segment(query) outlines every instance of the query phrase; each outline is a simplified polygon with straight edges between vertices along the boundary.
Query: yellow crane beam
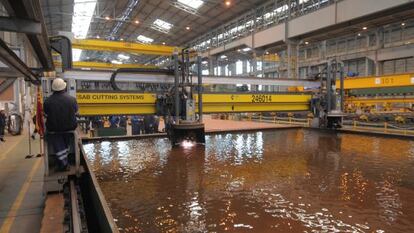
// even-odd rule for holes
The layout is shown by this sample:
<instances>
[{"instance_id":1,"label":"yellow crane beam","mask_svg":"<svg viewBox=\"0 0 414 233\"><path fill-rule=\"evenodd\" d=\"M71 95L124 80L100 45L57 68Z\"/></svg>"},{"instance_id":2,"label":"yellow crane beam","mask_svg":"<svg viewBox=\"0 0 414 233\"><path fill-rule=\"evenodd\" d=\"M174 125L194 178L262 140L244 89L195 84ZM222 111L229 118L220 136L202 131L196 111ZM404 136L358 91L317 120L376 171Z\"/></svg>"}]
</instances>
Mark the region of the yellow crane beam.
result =
<instances>
[{"instance_id":1,"label":"yellow crane beam","mask_svg":"<svg viewBox=\"0 0 414 233\"><path fill-rule=\"evenodd\" d=\"M76 68L82 68L101 69L110 69L129 68L146 68L153 69L158 68L158 67L154 65L134 64L118 64L99 62L94 62L76 61L78 62L73 62L73 66Z\"/></svg>"},{"instance_id":2,"label":"yellow crane beam","mask_svg":"<svg viewBox=\"0 0 414 233\"><path fill-rule=\"evenodd\" d=\"M376 88L393 87L414 86L414 74L398 74L396 75L373 76L367 77L346 77L344 81L344 89L348 90L351 89L357 89ZM292 90L303 90L304 86L295 86L289 88ZM339 89L340 87L340 82L338 79L336 82L336 88Z\"/></svg>"},{"instance_id":3,"label":"yellow crane beam","mask_svg":"<svg viewBox=\"0 0 414 233\"><path fill-rule=\"evenodd\" d=\"M409 86L414 86L414 74L398 74L396 75L375 76L367 77L354 77L356 78L349 77L344 80L344 89L352 89L375 88L392 87ZM339 89L340 85L339 81L336 81L336 87Z\"/></svg>"},{"instance_id":4,"label":"yellow crane beam","mask_svg":"<svg viewBox=\"0 0 414 233\"><path fill-rule=\"evenodd\" d=\"M172 55L175 49L179 49L177 47L162 45L142 44L138 43L126 42L111 41L101 40L95 40L91 39L79 40L76 39L72 41L72 48L80 49L85 50L106 51L115 52L122 52L129 53L144 54L155 55L168 56Z\"/></svg>"},{"instance_id":5,"label":"yellow crane beam","mask_svg":"<svg viewBox=\"0 0 414 233\"><path fill-rule=\"evenodd\" d=\"M397 103L414 104L414 97L405 97L407 98L401 97L395 97L393 98L350 98L346 99L345 103L350 104L354 104L359 105L364 104L368 105L373 104L380 104Z\"/></svg>"},{"instance_id":6,"label":"yellow crane beam","mask_svg":"<svg viewBox=\"0 0 414 233\"><path fill-rule=\"evenodd\" d=\"M229 112L233 113L250 112L266 112L289 111L306 111L310 109L310 103L311 95L301 94L238 94L203 94L203 113L222 113ZM156 108L155 104L156 100L156 94L148 93L103 93L77 92L77 99L79 106L79 113L84 116L99 115L128 115L155 114Z\"/></svg>"},{"instance_id":7,"label":"yellow crane beam","mask_svg":"<svg viewBox=\"0 0 414 233\"><path fill-rule=\"evenodd\" d=\"M266 54L262 56L262 60L265 62L280 62L280 57L276 54Z\"/></svg>"}]
</instances>

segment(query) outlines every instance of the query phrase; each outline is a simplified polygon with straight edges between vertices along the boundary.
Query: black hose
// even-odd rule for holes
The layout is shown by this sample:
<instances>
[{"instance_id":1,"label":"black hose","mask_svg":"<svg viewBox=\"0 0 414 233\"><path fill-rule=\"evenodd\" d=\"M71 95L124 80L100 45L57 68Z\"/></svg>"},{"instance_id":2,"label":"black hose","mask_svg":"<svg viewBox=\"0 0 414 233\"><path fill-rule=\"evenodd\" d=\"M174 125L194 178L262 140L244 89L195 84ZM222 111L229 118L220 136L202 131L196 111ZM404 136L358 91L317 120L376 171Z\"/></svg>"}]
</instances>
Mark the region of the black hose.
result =
<instances>
[{"instance_id":1,"label":"black hose","mask_svg":"<svg viewBox=\"0 0 414 233\"><path fill-rule=\"evenodd\" d=\"M113 72L110 79L110 83L112 87L113 90L118 91L122 91L117 85L115 80L118 73L132 73L151 74L159 74L174 75L174 71L173 70L163 69L158 69L138 68L120 68Z\"/></svg>"}]
</instances>

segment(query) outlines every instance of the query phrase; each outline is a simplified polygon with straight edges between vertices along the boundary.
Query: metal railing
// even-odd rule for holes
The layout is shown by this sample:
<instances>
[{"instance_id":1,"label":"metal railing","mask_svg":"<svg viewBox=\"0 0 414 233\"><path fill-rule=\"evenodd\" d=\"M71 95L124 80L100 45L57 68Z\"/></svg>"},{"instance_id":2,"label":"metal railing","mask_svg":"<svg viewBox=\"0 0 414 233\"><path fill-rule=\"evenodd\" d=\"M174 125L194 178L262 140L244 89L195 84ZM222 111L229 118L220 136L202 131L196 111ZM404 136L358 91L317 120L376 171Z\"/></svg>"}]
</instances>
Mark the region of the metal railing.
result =
<instances>
[{"instance_id":1,"label":"metal railing","mask_svg":"<svg viewBox=\"0 0 414 233\"><path fill-rule=\"evenodd\" d=\"M267 123L281 124L296 125L304 127L310 127L312 119L313 118L301 118L287 117L267 116L245 116L240 119L240 120L260 122Z\"/></svg>"},{"instance_id":2,"label":"metal railing","mask_svg":"<svg viewBox=\"0 0 414 233\"><path fill-rule=\"evenodd\" d=\"M344 125L346 129L359 130L366 130L384 133L394 134L405 135L413 135L414 137L414 126L397 125L392 123L386 122L377 123L373 123L357 121L353 120L354 121L344 121L343 124Z\"/></svg>"}]
</instances>

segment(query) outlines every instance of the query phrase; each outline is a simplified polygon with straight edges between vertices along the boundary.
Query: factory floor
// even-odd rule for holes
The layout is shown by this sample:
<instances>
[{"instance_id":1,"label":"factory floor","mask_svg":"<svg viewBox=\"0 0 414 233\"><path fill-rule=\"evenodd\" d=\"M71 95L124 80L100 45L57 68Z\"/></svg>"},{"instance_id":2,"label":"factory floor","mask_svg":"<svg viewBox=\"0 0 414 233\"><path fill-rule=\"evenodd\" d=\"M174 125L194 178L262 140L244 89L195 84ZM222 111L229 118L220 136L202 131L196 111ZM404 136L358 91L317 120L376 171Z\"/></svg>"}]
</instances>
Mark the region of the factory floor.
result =
<instances>
[{"instance_id":1,"label":"factory floor","mask_svg":"<svg viewBox=\"0 0 414 233\"><path fill-rule=\"evenodd\" d=\"M33 233L39 232L40 227L43 214L44 205L43 182L43 157L38 157L26 158L29 152L29 140L27 132L23 132L23 135L15 136L6 135L5 142L0 142L0 233L24 233L28 232ZM32 154L37 155L39 152L39 140L31 140L32 148Z\"/></svg>"}]
</instances>

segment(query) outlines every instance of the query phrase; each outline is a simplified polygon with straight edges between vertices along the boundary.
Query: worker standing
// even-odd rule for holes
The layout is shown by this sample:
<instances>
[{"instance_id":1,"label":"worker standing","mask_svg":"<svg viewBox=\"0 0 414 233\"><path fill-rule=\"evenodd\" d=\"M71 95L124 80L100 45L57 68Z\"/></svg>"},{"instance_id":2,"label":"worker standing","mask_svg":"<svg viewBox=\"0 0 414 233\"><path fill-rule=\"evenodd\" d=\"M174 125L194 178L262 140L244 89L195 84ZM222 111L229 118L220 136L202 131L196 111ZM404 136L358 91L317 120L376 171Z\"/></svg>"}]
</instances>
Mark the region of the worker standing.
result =
<instances>
[{"instance_id":1,"label":"worker standing","mask_svg":"<svg viewBox=\"0 0 414 233\"><path fill-rule=\"evenodd\" d=\"M5 142L4 136L4 132L6 123L6 115L4 110L0 110L0 141Z\"/></svg>"},{"instance_id":2,"label":"worker standing","mask_svg":"<svg viewBox=\"0 0 414 233\"><path fill-rule=\"evenodd\" d=\"M141 134L142 126L142 121L141 117L137 116L132 116L131 119L131 125L132 131L132 135L139 135Z\"/></svg>"},{"instance_id":3,"label":"worker standing","mask_svg":"<svg viewBox=\"0 0 414 233\"><path fill-rule=\"evenodd\" d=\"M71 135L66 132L77 129L77 122L76 115L78 111L78 105L76 99L66 93L66 84L64 80L60 78L55 78L52 83L52 88L53 94L44 101L44 111L46 118L46 127L48 134L48 141L52 146L58 160L59 170L67 170L69 164L68 161L68 157L70 149L70 141Z\"/></svg>"}]
</instances>

